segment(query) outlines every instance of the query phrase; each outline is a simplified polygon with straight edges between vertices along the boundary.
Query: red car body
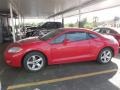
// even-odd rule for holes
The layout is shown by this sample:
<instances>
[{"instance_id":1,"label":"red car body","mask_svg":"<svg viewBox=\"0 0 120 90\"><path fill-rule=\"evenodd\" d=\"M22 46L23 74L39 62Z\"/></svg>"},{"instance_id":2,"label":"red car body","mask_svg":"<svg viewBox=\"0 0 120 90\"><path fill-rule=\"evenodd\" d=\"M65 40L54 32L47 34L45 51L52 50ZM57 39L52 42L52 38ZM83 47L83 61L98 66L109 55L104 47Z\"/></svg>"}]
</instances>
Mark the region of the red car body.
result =
<instances>
[{"instance_id":1,"label":"red car body","mask_svg":"<svg viewBox=\"0 0 120 90\"><path fill-rule=\"evenodd\" d=\"M56 64L69 63L74 62L91 61L93 60L94 62L97 58L99 53L102 49L106 47L110 47L113 51L114 52L114 56L118 54L118 43L117 41L113 41L95 32L89 30L83 29L76 29L68 28L66 29L61 29L62 31L52 38L51 38L47 40L43 41L38 38L30 38L23 40L19 41L8 46L4 54L5 56L5 60L8 65L15 67L22 67L22 61L27 53L34 51L36 51L40 52L45 56L46 56L47 61L48 65ZM98 37L94 38L91 38L86 40L82 40L73 42L66 41L65 43L53 44L51 43L55 38L69 32L83 32L96 35ZM23 49L19 52L13 53L9 53L8 50L13 47L20 47Z\"/></svg>"},{"instance_id":2,"label":"red car body","mask_svg":"<svg viewBox=\"0 0 120 90\"><path fill-rule=\"evenodd\" d=\"M120 48L120 30L115 28L105 27L100 27L95 29L94 30L94 31L102 34L111 35L118 41L119 45Z\"/></svg>"}]
</instances>

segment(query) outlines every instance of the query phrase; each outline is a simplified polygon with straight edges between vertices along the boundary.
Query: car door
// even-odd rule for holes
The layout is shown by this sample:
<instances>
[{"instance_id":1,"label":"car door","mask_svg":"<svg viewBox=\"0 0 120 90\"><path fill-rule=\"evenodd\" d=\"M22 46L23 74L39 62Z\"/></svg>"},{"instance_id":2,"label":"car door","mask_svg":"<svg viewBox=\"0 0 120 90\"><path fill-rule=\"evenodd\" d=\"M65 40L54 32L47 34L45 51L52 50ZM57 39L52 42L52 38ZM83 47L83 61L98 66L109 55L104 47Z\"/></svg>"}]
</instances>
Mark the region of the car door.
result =
<instances>
[{"instance_id":1,"label":"car door","mask_svg":"<svg viewBox=\"0 0 120 90\"><path fill-rule=\"evenodd\" d=\"M90 57L90 53L88 52L90 52L89 48L90 50L89 43L89 39L87 39L87 34L85 32L73 31L75 32L70 32L66 33L63 35L52 41L60 41L62 42L58 42L51 45L51 54L53 62L54 62L58 63L57 62L61 63L65 62L63 63L68 62L73 62L86 60ZM62 39L59 38L63 37L62 38Z\"/></svg>"}]
</instances>

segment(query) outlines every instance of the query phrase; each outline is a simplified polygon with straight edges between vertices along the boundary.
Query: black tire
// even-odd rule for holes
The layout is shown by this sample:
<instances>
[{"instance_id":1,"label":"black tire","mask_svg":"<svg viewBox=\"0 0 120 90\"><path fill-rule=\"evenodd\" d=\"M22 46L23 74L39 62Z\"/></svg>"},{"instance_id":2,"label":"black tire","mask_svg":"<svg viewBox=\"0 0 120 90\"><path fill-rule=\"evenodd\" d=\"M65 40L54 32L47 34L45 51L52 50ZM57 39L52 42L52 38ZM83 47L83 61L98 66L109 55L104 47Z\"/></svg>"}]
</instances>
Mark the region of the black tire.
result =
<instances>
[{"instance_id":1,"label":"black tire","mask_svg":"<svg viewBox=\"0 0 120 90\"><path fill-rule=\"evenodd\" d=\"M39 53L39 52L31 52L29 53L24 57L24 59L23 59L23 66L24 66L25 70L30 71L30 72L37 72L37 71L40 71L45 65L46 64L45 56L42 53ZM33 66L38 69L32 69ZM29 63L33 63L31 65L30 64L28 65L28 61ZM33 57L36 58L33 60ZM40 61L38 62L38 58ZM42 65L40 66L40 64ZM37 65L35 66L35 65ZM37 59L36 59L37 58ZM39 64L39 65L38 65ZM37 66L37 67L36 67ZM30 68L31 67L31 68Z\"/></svg>"},{"instance_id":2,"label":"black tire","mask_svg":"<svg viewBox=\"0 0 120 90\"><path fill-rule=\"evenodd\" d=\"M106 64L112 61L111 60L113 56L113 51L110 48L105 48L100 51L99 55L98 55L97 61L99 62L100 64ZM105 54L106 51L106 54ZM107 53L107 52L109 52ZM108 53L110 53L108 54ZM108 58L108 57L110 57ZM105 58L107 58L105 59ZM104 58L103 58L104 57Z\"/></svg>"}]
</instances>

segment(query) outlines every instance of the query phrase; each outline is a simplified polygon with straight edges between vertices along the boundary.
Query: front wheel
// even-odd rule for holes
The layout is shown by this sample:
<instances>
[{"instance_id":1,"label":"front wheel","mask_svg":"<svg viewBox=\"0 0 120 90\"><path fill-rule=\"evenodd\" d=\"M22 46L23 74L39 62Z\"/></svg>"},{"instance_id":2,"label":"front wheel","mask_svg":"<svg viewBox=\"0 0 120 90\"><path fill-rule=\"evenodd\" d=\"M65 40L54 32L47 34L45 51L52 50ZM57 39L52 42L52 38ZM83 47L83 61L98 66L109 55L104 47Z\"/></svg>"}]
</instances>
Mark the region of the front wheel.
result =
<instances>
[{"instance_id":1,"label":"front wheel","mask_svg":"<svg viewBox=\"0 0 120 90\"><path fill-rule=\"evenodd\" d=\"M99 53L97 61L102 64L105 64L110 62L113 56L113 54L112 50L108 48L104 48L103 51L102 49L100 53Z\"/></svg>"},{"instance_id":2,"label":"front wheel","mask_svg":"<svg viewBox=\"0 0 120 90\"><path fill-rule=\"evenodd\" d=\"M24 68L28 71L33 71L33 72L41 70L45 65L46 61L45 63L45 58L43 54L36 52L30 52L32 53L28 53L25 57L23 61Z\"/></svg>"}]
</instances>

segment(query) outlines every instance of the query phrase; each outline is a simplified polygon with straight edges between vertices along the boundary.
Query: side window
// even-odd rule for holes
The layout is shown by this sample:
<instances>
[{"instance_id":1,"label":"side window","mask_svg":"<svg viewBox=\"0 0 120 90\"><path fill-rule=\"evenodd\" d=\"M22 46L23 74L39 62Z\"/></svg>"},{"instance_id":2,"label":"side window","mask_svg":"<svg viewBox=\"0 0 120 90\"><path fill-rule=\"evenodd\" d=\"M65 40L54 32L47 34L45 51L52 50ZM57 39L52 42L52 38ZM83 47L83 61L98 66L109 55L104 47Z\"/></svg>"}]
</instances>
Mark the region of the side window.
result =
<instances>
[{"instance_id":1,"label":"side window","mask_svg":"<svg viewBox=\"0 0 120 90\"><path fill-rule=\"evenodd\" d=\"M46 28L47 29L52 29L52 25L53 27L52 23L47 23Z\"/></svg>"},{"instance_id":2,"label":"side window","mask_svg":"<svg viewBox=\"0 0 120 90\"><path fill-rule=\"evenodd\" d=\"M107 33L107 30L103 28L102 28L100 33L105 34Z\"/></svg>"},{"instance_id":3,"label":"side window","mask_svg":"<svg viewBox=\"0 0 120 90\"><path fill-rule=\"evenodd\" d=\"M106 34L110 34L110 30L108 29L106 29Z\"/></svg>"},{"instance_id":4,"label":"side window","mask_svg":"<svg viewBox=\"0 0 120 90\"><path fill-rule=\"evenodd\" d=\"M58 27L57 23L54 23L54 24L53 28L56 29Z\"/></svg>"},{"instance_id":5,"label":"side window","mask_svg":"<svg viewBox=\"0 0 120 90\"><path fill-rule=\"evenodd\" d=\"M103 33L108 34L114 34L118 33L113 30L108 28L101 29L103 30Z\"/></svg>"},{"instance_id":6,"label":"side window","mask_svg":"<svg viewBox=\"0 0 120 90\"><path fill-rule=\"evenodd\" d=\"M49 22L48 29L56 29L57 28L57 24L53 22L54 23L51 22L50 24Z\"/></svg>"},{"instance_id":7,"label":"side window","mask_svg":"<svg viewBox=\"0 0 120 90\"><path fill-rule=\"evenodd\" d=\"M56 29L57 26L56 23L50 23L49 25L50 29Z\"/></svg>"},{"instance_id":8,"label":"side window","mask_svg":"<svg viewBox=\"0 0 120 90\"><path fill-rule=\"evenodd\" d=\"M109 34L110 34L110 29L106 28L102 29L104 32L102 33Z\"/></svg>"},{"instance_id":9,"label":"side window","mask_svg":"<svg viewBox=\"0 0 120 90\"><path fill-rule=\"evenodd\" d=\"M94 34L90 33L88 34L89 38L97 38L98 36Z\"/></svg>"},{"instance_id":10,"label":"side window","mask_svg":"<svg viewBox=\"0 0 120 90\"><path fill-rule=\"evenodd\" d=\"M117 32L113 30L110 30L110 34L117 34Z\"/></svg>"},{"instance_id":11,"label":"side window","mask_svg":"<svg viewBox=\"0 0 120 90\"><path fill-rule=\"evenodd\" d=\"M63 35L62 35L58 37L52 41L52 44L56 44L61 43L63 42L65 38L65 34Z\"/></svg>"},{"instance_id":12,"label":"side window","mask_svg":"<svg viewBox=\"0 0 120 90\"><path fill-rule=\"evenodd\" d=\"M84 32L71 32L66 34L66 38L70 40L71 41L73 41L84 40L88 39L87 34Z\"/></svg>"}]
</instances>

